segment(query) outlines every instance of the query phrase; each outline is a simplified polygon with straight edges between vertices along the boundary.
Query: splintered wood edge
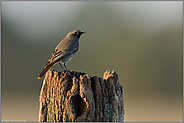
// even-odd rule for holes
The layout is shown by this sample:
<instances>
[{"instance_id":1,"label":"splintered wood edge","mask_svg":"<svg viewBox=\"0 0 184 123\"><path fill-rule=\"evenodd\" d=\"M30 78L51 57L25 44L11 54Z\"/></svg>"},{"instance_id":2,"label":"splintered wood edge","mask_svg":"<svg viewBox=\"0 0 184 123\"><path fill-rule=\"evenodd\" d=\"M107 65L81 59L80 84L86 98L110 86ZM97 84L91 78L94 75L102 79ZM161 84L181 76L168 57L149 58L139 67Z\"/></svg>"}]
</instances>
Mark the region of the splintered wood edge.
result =
<instances>
[{"instance_id":1,"label":"splintered wood edge","mask_svg":"<svg viewBox=\"0 0 184 123\"><path fill-rule=\"evenodd\" d=\"M105 92L105 90L103 89L105 86L104 84L107 83L109 84L106 85L109 85L113 87L114 86L116 86L115 88L117 87L116 84L118 83L118 88L119 86L119 79L117 73L113 70L107 70L104 72L103 79L99 77L95 76L92 77L90 76L86 73L72 71L70 72L74 74L74 79L77 76L84 78L88 80L89 79L90 83L91 86L91 79L97 80L95 82L95 86L96 84L102 89L101 93L104 94ZM66 71L64 72L58 72L52 69L49 69L43 81L42 90L41 88L40 96L43 96L43 92L45 84L46 84L45 81L47 81L48 78L56 79L59 80L65 76L66 77L68 76ZM43 114L38 114L40 115L39 117L39 121L43 120ZM101 98L102 95L97 95L98 98ZM42 105L43 107L43 103L41 100L42 104L40 102L40 106ZM122 92L118 97L122 94L122 96L123 96L123 90ZM87 83L84 83L88 85L89 83L87 80ZM102 111L101 107L100 109L99 107L100 111ZM123 101L123 97L121 97L119 98L122 98ZM41 113L41 109L40 108L40 113ZM54 81L56 80L52 80L50 81ZM104 82L106 83L102 84ZM116 91L114 89L112 90ZM123 105L122 109L124 107ZM101 86L103 85L104 87ZM117 92L113 92L115 93ZM41 115L42 117L40 117ZM124 113L124 110L123 111Z\"/></svg>"}]
</instances>

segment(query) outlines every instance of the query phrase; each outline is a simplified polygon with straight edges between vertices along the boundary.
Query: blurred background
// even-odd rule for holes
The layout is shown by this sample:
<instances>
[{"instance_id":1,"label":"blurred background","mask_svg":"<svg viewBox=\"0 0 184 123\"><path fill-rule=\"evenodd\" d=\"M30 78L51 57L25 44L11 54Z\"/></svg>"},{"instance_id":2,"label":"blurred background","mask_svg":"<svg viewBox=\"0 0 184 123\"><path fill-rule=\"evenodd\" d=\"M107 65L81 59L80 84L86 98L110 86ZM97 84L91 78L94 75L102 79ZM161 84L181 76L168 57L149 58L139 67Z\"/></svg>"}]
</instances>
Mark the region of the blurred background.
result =
<instances>
[{"instance_id":1,"label":"blurred background","mask_svg":"<svg viewBox=\"0 0 184 123\"><path fill-rule=\"evenodd\" d=\"M42 80L37 80L38 76L45 66L57 44L72 30L77 29L88 32L82 36L80 42L80 49L73 58L67 65L68 69L87 73L92 76L96 75L103 78L103 74L106 70L113 69L118 73L120 82L124 88L125 116L125 122L150 122L164 121L179 122L183 121L182 71L182 26L183 5L181 1L163 1L155 1L145 2L141 1L109 2L81 2L71 1L67 2L61 1L35 1L31 2L19 1L2 1L1 22L2 30L1 34L2 38L1 46L2 56L1 93L2 109L1 121L22 121L35 122L38 120L39 96L42 84ZM53 67L57 72L62 70L58 64Z\"/></svg>"}]
</instances>

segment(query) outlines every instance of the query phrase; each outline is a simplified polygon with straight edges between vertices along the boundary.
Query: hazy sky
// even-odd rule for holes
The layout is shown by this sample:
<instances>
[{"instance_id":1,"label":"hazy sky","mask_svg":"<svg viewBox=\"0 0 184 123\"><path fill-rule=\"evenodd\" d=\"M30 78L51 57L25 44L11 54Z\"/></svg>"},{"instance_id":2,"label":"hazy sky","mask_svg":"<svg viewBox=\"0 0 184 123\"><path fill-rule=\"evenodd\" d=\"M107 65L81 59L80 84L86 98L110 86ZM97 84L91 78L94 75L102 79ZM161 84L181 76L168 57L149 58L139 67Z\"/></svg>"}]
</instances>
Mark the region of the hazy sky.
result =
<instances>
[{"instance_id":1,"label":"hazy sky","mask_svg":"<svg viewBox=\"0 0 184 123\"><path fill-rule=\"evenodd\" d=\"M182 10L182 6L181 1L176 2L170 1L166 2L161 1L133 2L126 1L124 2L77 2L69 1L71 2L59 1L50 2L52 1L45 2L37 1L28 2L20 1L2 1L2 17L12 21L12 26L15 26L17 31L14 32L16 33L19 29L23 34L27 35L25 30L29 30L29 34L30 33L35 36L44 36L37 33L45 30L46 34L51 33L61 27L57 25L65 26L72 20L79 16L81 11L85 11L87 6L95 8L98 5L102 5L102 7L108 7L108 9L112 11L113 16L115 17L115 15L120 16L115 20L121 25L128 22L126 21L132 21L132 25L138 27L134 29L137 33L141 29L143 34L149 33L148 29L152 28L153 32L151 31L150 33L160 30L166 26L174 24L181 21L182 16L178 16L180 15ZM90 11L88 15L90 18ZM105 9L104 12L105 15Z\"/></svg>"}]
</instances>

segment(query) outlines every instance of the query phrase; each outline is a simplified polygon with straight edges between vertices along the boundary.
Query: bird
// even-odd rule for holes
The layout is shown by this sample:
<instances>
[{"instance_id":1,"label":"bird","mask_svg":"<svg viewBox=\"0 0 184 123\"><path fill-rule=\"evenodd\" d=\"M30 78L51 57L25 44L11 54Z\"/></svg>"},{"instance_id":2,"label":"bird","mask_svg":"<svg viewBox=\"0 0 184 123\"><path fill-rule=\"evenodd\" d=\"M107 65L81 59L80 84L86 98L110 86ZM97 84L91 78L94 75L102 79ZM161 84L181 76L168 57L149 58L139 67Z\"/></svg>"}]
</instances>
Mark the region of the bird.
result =
<instances>
[{"instance_id":1,"label":"bird","mask_svg":"<svg viewBox=\"0 0 184 123\"><path fill-rule=\"evenodd\" d=\"M47 63L44 69L40 74L38 77L38 79L41 79L50 68L57 63L61 64L60 65L63 69L68 71L69 72L66 66L66 63L71 60L78 50L79 50L80 42L79 40L81 35L85 33L87 33L79 30L72 30L74 31L70 31L62 41L60 41L60 42L56 47L54 51L50 57L50 58ZM64 64L64 68L63 66Z\"/></svg>"}]
</instances>

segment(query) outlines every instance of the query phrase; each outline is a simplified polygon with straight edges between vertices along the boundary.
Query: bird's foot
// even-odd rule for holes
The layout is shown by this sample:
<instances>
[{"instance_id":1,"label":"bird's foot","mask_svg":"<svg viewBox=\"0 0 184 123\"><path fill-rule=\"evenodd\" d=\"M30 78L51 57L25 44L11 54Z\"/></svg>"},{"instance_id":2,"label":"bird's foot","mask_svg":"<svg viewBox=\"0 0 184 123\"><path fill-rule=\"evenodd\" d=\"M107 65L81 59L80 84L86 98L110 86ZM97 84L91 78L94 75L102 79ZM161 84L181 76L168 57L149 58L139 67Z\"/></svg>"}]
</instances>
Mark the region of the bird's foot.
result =
<instances>
[{"instance_id":1,"label":"bird's foot","mask_svg":"<svg viewBox=\"0 0 184 123\"><path fill-rule=\"evenodd\" d=\"M70 77L74 77L76 75L72 74L71 73L68 69L67 72L68 73Z\"/></svg>"}]
</instances>

